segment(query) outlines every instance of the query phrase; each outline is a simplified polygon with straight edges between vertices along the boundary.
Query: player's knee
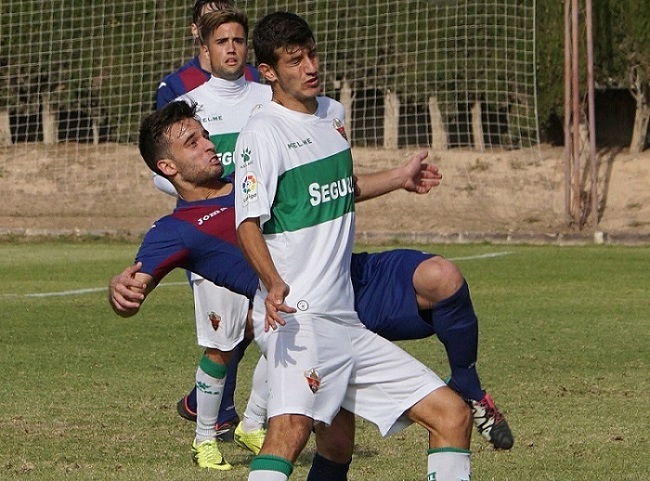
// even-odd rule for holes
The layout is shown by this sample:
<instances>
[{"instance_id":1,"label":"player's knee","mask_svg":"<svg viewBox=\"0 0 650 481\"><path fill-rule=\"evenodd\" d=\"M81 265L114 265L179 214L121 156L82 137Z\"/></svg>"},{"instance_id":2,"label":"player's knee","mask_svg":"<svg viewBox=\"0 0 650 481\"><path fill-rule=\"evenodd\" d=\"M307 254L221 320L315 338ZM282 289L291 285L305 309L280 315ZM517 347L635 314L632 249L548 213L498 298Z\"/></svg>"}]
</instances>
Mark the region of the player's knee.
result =
<instances>
[{"instance_id":1,"label":"player's knee","mask_svg":"<svg viewBox=\"0 0 650 481\"><path fill-rule=\"evenodd\" d=\"M455 433L461 434L471 432L472 421L472 415L469 406L457 395L455 402L448 404L447 411L443 417L444 421L443 428L447 434Z\"/></svg>"},{"instance_id":2,"label":"player's knee","mask_svg":"<svg viewBox=\"0 0 650 481\"><path fill-rule=\"evenodd\" d=\"M228 364L232 358L232 351L223 351L219 349L215 348L205 348L205 354L208 359L213 362L217 364L224 365Z\"/></svg>"},{"instance_id":3,"label":"player's knee","mask_svg":"<svg viewBox=\"0 0 650 481\"><path fill-rule=\"evenodd\" d=\"M286 414L270 418L267 433L261 453L276 455L285 458L291 462L295 461L307 442L311 433L312 425L312 420L306 416Z\"/></svg>"},{"instance_id":4,"label":"player's knee","mask_svg":"<svg viewBox=\"0 0 650 481\"><path fill-rule=\"evenodd\" d=\"M449 388L443 387L435 391L413 407L409 413L410 418L427 429L430 433L430 439L433 446L454 446L467 449L470 441L472 422L472 415L469 407L462 398Z\"/></svg>"},{"instance_id":5,"label":"player's knee","mask_svg":"<svg viewBox=\"0 0 650 481\"><path fill-rule=\"evenodd\" d=\"M414 275L414 286L418 295L433 304L454 294L462 285L464 281L462 274L456 265L452 262L440 256L436 256L421 263L417 268Z\"/></svg>"}]
</instances>

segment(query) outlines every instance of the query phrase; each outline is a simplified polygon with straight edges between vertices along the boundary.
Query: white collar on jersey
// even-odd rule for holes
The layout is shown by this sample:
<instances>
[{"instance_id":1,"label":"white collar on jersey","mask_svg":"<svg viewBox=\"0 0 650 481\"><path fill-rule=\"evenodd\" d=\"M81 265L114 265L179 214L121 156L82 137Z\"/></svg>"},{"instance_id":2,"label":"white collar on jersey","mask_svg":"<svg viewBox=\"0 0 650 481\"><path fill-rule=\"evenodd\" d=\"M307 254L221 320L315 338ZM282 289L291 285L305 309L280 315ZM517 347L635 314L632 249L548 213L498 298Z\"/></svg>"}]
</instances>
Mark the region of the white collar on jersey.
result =
<instances>
[{"instance_id":1,"label":"white collar on jersey","mask_svg":"<svg viewBox=\"0 0 650 481\"><path fill-rule=\"evenodd\" d=\"M210 88L216 92L217 94L226 98L230 96L238 96L247 89L248 85L244 75L234 81L226 80L213 76L210 79L208 83Z\"/></svg>"}]
</instances>

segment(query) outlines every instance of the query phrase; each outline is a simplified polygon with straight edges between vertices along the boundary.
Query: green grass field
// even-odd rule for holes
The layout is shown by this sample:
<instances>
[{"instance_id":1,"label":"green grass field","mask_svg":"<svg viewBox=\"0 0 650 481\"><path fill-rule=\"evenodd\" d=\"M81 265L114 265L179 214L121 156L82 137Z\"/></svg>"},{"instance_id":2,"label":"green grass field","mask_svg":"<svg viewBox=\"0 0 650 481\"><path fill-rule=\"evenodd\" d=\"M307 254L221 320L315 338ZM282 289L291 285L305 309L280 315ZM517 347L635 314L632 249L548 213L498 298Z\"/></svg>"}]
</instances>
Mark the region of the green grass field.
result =
<instances>
[{"instance_id":1,"label":"green grass field","mask_svg":"<svg viewBox=\"0 0 650 481\"><path fill-rule=\"evenodd\" d=\"M194 425L177 417L174 402L191 386L200 352L196 346L191 295L182 272L174 272L150 297L139 315L125 320L114 315L106 302L107 280L131 262L138 245L132 243L96 241L0 242L0 307L2 314L0 334L0 479L159 480L246 480L250 455L233 445L224 445L223 452L236 469L227 473L202 473L191 464L190 451ZM512 451L496 451L477 435L472 441L473 480L645 480L650 472L649 440L650 381L650 247L446 245L417 247L454 259L469 281L481 328L479 368L484 385L505 412L516 438ZM426 474L426 435L417 425L384 440L372 425L359 419L355 454L349 480L422 481ZM448 374L444 351L436 338L400 344L444 377ZM237 401L242 412L257 351L253 345L242 364ZM297 462L292 479L305 479L313 451L311 443Z\"/></svg>"}]
</instances>

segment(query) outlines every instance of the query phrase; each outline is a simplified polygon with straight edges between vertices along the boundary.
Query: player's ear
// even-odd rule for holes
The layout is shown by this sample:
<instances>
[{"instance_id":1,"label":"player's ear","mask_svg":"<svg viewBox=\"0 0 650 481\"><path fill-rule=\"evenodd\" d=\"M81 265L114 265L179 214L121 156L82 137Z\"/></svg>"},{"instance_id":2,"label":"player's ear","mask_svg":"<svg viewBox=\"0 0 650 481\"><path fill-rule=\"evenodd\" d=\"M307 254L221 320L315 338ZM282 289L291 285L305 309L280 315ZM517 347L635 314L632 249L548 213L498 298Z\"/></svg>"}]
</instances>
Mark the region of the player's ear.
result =
<instances>
[{"instance_id":1,"label":"player's ear","mask_svg":"<svg viewBox=\"0 0 650 481\"><path fill-rule=\"evenodd\" d=\"M157 167L165 176L169 177L175 175L178 171L174 162L170 159L164 158L157 161Z\"/></svg>"},{"instance_id":2,"label":"player's ear","mask_svg":"<svg viewBox=\"0 0 650 481\"><path fill-rule=\"evenodd\" d=\"M277 77L275 72L273 68L269 65L264 63L260 63L258 66L258 70L260 74L261 75L269 82L273 82L277 80Z\"/></svg>"},{"instance_id":3,"label":"player's ear","mask_svg":"<svg viewBox=\"0 0 650 481\"><path fill-rule=\"evenodd\" d=\"M198 40L199 36L198 28L196 24L194 23L192 23L190 27L191 33L193 37L193 38Z\"/></svg>"}]
</instances>

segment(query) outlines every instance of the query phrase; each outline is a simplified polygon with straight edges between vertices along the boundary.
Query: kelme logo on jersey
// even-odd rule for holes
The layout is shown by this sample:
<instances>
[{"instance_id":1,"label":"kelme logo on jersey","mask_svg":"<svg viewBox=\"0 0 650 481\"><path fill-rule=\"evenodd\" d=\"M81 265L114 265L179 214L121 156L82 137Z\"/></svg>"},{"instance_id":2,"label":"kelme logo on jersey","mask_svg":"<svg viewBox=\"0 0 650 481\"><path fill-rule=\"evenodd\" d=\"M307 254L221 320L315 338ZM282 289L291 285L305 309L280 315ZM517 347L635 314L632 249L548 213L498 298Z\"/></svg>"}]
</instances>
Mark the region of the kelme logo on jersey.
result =
<instances>
[{"instance_id":1,"label":"kelme logo on jersey","mask_svg":"<svg viewBox=\"0 0 650 481\"><path fill-rule=\"evenodd\" d=\"M253 173L247 173L242 182L241 187L243 195L243 199L244 203L253 202L257 200L257 179Z\"/></svg>"},{"instance_id":2,"label":"kelme logo on jersey","mask_svg":"<svg viewBox=\"0 0 650 481\"><path fill-rule=\"evenodd\" d=\"M298 140L291 142L290 142L286 145L289 150L298 148L313 144L313 143L312 139L308 137L308 138Z\"/></svg>"},{"instance_id":3,"label":"kelme logo on jersey","mask_svg":"<svg viewBox=\"0 0 650 481\"><path fill-rule=\"evenodd\" d=\"M201 119L201 124L205 125L212 122L218 122L223 121L223 116L221 115L211 115L213 116L203 117Z\"/></svg>"},{"instance_id":4,"label":"kelme logo on jersey","mask_svg":"<svg viewBox=\"0 0 650 481\"><path fill-rule=\"evenodd\" d=\"M246 167L251 164L251 152L250 150L247 146L241 154L242 162L242 167Z\"/></svg>"}]
</instances>

